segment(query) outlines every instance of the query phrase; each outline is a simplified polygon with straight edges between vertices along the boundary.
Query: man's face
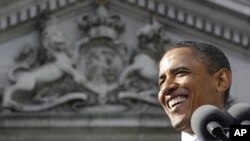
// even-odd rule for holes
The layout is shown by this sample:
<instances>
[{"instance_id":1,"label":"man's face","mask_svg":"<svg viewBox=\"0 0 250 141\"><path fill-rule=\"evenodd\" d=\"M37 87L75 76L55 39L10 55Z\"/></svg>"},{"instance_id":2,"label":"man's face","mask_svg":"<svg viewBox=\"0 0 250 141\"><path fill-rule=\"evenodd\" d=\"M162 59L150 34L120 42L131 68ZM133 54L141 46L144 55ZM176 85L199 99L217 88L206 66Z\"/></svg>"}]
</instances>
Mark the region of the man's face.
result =
<instances>
[{"instance_id":1,"label":"man's face","mask_svg":"<svg viewBox=\"0 0 250 141\"><path fill-rule=\"evenodd\" d=\"M171 50L165 54L160 63L159 74L159 81L160 89L159 93L158 98L165 111L169 117L172 123L173 127L184 132L193 133L190 122L192 114L196 108L200 106L205 104L209 104L221 107L223 96L216 91L216 79L215 74L210 74L202 60L196 55L192 49L183 47L184 48L178 48Z\"/></svg>"}]
</instances>

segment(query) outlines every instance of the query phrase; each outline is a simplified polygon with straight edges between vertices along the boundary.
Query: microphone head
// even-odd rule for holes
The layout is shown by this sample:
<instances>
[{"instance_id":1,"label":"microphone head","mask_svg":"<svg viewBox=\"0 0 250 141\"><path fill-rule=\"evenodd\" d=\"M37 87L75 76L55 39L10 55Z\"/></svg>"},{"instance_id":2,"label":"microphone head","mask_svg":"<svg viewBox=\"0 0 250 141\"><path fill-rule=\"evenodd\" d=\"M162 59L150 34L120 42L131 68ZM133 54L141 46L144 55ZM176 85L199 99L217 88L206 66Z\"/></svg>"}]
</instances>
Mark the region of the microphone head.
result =
<instances>
[{"instance_id":1,"label":"microphone head","mask_svg":"<svg viewBox=\"0 0 250 141\"><path fill-rule=\"evenodd\" d=\"M245 124L243 123L250 125L249 123L250 121L250 105L246 103L238 103L236 104L235 104L228 109L228 113L237 120L237 124Z\"/></svg>"},{"instance_id":2,"label":"microphone head","mask_svg":"<svg viewBox=\"0 0 250 141\"><path fill-rule=\"evenodd\" d=\"M193 130L193 131L200 139L205 140L216 140L216 138L208 131L207 126L208 124L212 122L216 122L220 124L222 128L228 127L229 129L229 125L233 122L233 118L228 114L220 109L212 105L203 105L196 109L193 114L191 120L191 126Z\"/></svg>"}]
</instances>

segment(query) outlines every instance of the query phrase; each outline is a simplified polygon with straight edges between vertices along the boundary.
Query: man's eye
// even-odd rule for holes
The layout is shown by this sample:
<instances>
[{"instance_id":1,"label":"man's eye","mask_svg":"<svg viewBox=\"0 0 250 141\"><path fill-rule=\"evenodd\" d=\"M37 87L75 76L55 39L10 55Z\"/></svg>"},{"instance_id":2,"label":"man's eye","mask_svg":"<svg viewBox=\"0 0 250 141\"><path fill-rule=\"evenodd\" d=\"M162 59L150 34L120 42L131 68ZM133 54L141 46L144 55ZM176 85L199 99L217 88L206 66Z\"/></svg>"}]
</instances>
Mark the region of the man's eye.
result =
<instances>
[{"instance_id":1,"label":"man's eye","mask_svg":"<svg viewBox=\"0 0 250 141\"><path fill-rule=\"evenodd\" d=\"M161 86L164 82L165 80L164 79L160 79L159 82L159 86Z\"/></svg>"},{"instance_id":2,"label":"man's eye","mask_svg":"<svg viewBox=\"0 0 250 141\"><path fill-rule=\"evenodd\" d=\"M181 71L177 72L176 76L182 77L183 76L187 74L189 72L185 71Z\"/></svg>"},{"instance_id":3,"label":"man's eye","mask_svg":"<svg viewBox=\"0 0 250 141\"><path fill-rule=\"evenodd\" d=\"M166 80L166 76L164 75L160 75L160 77L158 79L159 86L161 86L165 81Z\"/></svg>"},{"instance_id":4,"label":"man's eye","mask_svg":"<svg viewBox=\"0 0 250 141\"><path fill-rule=\"evenodd\" d=\"M162 80L159 80L159 86L161 86L163 82Z\"/></svg>"}]
</instances>

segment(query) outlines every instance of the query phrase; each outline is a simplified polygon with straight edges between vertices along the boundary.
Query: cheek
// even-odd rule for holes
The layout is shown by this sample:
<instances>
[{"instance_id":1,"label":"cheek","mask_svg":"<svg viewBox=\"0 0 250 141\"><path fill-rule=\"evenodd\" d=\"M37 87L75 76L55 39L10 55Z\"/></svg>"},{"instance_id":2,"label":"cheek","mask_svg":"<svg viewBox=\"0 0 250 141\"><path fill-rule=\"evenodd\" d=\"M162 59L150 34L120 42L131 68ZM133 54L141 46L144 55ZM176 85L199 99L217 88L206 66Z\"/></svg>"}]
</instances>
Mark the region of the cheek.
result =
<instances>
[{"instance_id":1,"label":"cheek","mask_svg":"<svg viewBox=\"0 0 250 141\"><path fill-rule=\"evenodd\" d=\"M158 94L158 100L160 103L161 104L162 104L163 98L164 98L162 94L161 93L160 91Z\"/></svg>"},{"instance_id":2,"label":"cheek","mask_svg":"<svg viewBox=\"0 0 250 141\"><path fill-rule=\"evenodd\" d=\"M201 93L197 90L198 91L193 91L191 97L191 111L193 111L203 103L203 99L202 95L198 94Z\"/></svg>"},{"instance_id":3,"label":"cheek","mask_svg":"<svg viewBox=\"0 0 250 141\"><path fill-rule=\"evenodd\" d=\"M163 108L167 115L169 115L169 112L166 106L165 101L165 97L162 93L161 95L161 92L159 92L158 97L158 99Z\"/></svg>"},{"instance_id":4,"label":"cheek","mask_svg":"<svg viewBox=\"0 0 250 141\"><path fill-rule=\"evenodd\" d=\"M191 97L191 110L193 111L198 107L205 104L211 104L214 99L213 94L215 93L213 84L211 83L212 81L208 78L201 78L199 79L195 79L188 84L190 86L188 86L192 92Z\"/></svg>"},{"instance_id":5,"label":"cheek","mask_svg":"<svg viewBox=\"0 0 250 141\"><path fill-rule=\"evenodd\" d=\"M165 105L165 97L161 92L161 90L158 94L158 100L163 107L164 109Z\"/></svg>"},{"instance_id":6,"label":"cheek","mask_svg":"<svg viewBox=\"0 0 250 141\"><path fill-rule=\"evenodd\" d=\"M205 92L207 91L206 88L207 85L205 80L207 79L202 79L191 77L184 77L186 78L182 77L184 78L177 79L179 84L180 84L182 88L183 87L187 89L191 92L190 97L190 110L192 111L197 108L196 107L200 106L203 101L205 101L202 99L205 99L204 95L205 95L209 92Z\"/></svg>"}]
</instances>

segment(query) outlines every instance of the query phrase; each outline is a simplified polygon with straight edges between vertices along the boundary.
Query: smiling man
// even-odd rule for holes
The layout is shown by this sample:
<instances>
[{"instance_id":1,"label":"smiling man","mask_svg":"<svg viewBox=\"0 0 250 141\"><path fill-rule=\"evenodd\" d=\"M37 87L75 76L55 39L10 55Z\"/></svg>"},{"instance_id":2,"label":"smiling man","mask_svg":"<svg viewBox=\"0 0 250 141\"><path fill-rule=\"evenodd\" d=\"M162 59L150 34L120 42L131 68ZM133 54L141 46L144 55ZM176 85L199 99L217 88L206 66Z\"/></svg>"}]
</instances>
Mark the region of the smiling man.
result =
<instances>
[{"instance_id":1,"label":"smiling man","mask_svg":"<svg viewBox=\"0 0 250 141\"><path fill-rule=\"evenodd\" d=\"M230 65L228 60L224 53L213 45L206 43L194 41L184 41L175 44L168 49L164 55L160 62L159 69L159 80L160 90L158 96L158 98L166 113L169 117L171 121L173 127L179 131L182 131L182 136L181 134L182 141L194 141L196 137L193 132L191 125L191 121L192 113L200 106L208 104L213 105L221 109L224 109L225 102L228 96L231 84L232 78Z\"/></svg>"}]
</instances>

